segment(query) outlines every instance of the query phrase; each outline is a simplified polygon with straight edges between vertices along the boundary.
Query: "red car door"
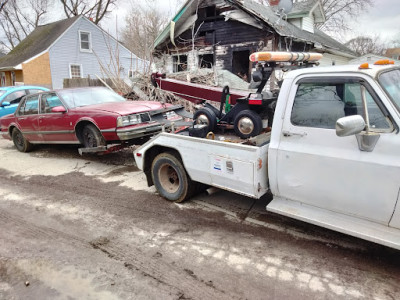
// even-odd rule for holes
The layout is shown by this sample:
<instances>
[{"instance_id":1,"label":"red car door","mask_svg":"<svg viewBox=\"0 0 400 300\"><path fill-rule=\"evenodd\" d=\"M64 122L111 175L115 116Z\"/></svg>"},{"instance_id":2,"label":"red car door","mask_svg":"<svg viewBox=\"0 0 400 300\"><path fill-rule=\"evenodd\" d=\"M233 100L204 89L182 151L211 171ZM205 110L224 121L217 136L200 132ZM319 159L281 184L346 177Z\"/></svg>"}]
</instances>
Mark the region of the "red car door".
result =
<instances>
[{"instance_id":1,"label":"red car door","mask_svg":"<svg viewBox=\"0 0 400 300\"><path fill-rule=\"evenodd\" d=\"M27 140L31 142L42 142L42 137L39 131L39 117L38 113L39 109L39 95L33 95L31 96L27 96L23 101L16 114L16 120L22 133Z\"/></svg>"},{"instance_id":2,"label":"red car door","mask_svg":"<svg viewBox=\"0 0 400 300\"><path fill-rule=\"evenodd\" d=\"M49 143L63 143L67 144L74 143L78 143L74 130L75 123L72 121L67 109L58 96L54 91L49 93L42 93L40 101L40 106L39 125L41 133L43 137L44 142ZM56 108L57 112L53 111L52 108Z\"/></svg>"}]
</instances>

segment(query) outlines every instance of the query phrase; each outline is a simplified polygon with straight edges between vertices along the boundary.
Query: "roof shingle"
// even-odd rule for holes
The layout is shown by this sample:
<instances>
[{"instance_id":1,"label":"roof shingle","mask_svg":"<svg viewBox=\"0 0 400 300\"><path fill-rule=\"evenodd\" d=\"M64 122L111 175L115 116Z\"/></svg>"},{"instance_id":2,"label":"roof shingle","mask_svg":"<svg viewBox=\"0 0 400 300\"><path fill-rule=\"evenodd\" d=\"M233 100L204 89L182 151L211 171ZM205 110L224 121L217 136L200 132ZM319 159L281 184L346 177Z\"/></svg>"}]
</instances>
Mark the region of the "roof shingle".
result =
<instances>
[{"instance_id":1,"label":"roof shingle","mask_svg":"<svg viewBox=\"0 0 400 300\"><path fill-rule=\"evenodd\" d=\"M55 40L56 41L80 16L75 16L75 17L66 19L59 21L40 26L39 26L21 42L10 52L7 55L0 58L0 68L12 68L39 54L49 48Z\"/></svg>"}]
</instances>

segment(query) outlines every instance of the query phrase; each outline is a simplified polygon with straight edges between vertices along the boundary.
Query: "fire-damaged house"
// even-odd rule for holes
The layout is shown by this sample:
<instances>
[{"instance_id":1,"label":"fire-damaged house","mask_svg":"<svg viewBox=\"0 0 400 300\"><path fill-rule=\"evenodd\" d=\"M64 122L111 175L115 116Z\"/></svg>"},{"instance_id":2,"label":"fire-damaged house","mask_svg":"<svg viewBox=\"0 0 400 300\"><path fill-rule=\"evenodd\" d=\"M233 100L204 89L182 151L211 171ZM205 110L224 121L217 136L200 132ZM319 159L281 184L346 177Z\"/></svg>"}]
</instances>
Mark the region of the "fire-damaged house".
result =
<instances>
[{"instance_id":1,"label":"fire-damaged house","mask_svg":"<svg viewBox=\"0 0 400 300\"><path fill-rule=\"evenodd\" d=\"M295 3L291 11L286 14L272 4L280 1L270 1L271 6L267 6L251 0L189 0L183 6L169 24L158 37L155 42L155 55L163 58L164 71L170 73L201 68L213 68L227 70L245 79L250 77L252 66L249 62L249 55L253 52L262 50L273 51L298 51L302 52L311 51L325 54L320 65L346 64L350 60L356 57L355 53L339 42L317 29L315 25L325 23L325 14L320 0L312 0Z\"/></svg>"}]
</instances>

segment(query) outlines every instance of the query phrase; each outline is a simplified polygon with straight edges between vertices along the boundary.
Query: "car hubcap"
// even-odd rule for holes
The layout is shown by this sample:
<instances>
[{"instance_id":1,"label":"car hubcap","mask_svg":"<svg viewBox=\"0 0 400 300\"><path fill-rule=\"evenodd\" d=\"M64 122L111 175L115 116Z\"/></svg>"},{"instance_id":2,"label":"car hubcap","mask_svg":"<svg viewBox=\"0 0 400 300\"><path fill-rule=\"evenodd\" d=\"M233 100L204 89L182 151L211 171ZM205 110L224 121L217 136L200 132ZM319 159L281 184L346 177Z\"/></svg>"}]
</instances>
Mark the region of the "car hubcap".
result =
<instances>
[{"instance_id":1,"label":"car hubcap","mask_svg":"<svg viewBox=\"0 0 400 300\"><path fill-rule=\"evenodd\" d=\"M248 117L244 117L239 120L238 125L239 130L241 133L246 135L252 133L254 129L254 125L253 121L249 118Z\"/></svg>"},{"instance_id":2,"label":"car hubcap","mask_svg":"<svg viewBox=\"0 0 400 300\"><path fill-rule=\"evenodd\" d=\"M207 116L203 114L201 114L197 117L196 121L196 125L197 124L209 125L209 120Z\"/></svg>"},{"instance_id":3,"label":"car hubcap","mask_svg":"<svg viewBox=\"0 0 400 300\"><path fill-rule=\"evenodd\" d=\"M16 143L18 147L22 148L24 144L22 134L20 133L19 132L16 136Z\"/></svg>"},{"instance_id":4,"label":"car hubcap","mask_svg":"<svg viewBox=\"0 0 400 300\"><path fill-rule=\"evenodd\" d=\"M96 142L94 137L93 134L89 133L87 133L86 136L86 142L88 147L96 147Z\"/></svg>"},{"instance_id":5,"label":"car hubcap","mask_svg":"<svg viewBox=\"0 0 400 300\"><path fill-rule=\"evenodd\" d=\"M159 171L159 176L160 182L164 190L165 190L169 193L174 193L178 191L179 187L179 177L176 171L172 166L168 164L163 164L165 165L162 165Z\"/></svg>"}]
</instances>

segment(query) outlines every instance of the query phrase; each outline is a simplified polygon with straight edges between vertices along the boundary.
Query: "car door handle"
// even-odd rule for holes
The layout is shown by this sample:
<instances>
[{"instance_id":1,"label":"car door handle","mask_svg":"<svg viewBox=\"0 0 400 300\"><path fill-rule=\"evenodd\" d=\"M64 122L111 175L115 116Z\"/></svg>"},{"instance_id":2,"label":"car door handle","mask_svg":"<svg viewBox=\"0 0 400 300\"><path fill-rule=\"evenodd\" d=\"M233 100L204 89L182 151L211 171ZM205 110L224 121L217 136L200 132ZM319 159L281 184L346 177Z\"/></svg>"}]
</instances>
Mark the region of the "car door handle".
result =
<instances>
[{"instance_id":1,"label":"car door handle","mask_svg":"<svg viewBox=\"0 0 400 300\"><path fill-rule=\"evenodd\" d=\"M299 136L303 137L308 135L307 134L306 132L297 132L299 133L294 132L286 131L281 132L284 134L282 135L286 137L295 136Z\"/></svg>"}]
</instances>

